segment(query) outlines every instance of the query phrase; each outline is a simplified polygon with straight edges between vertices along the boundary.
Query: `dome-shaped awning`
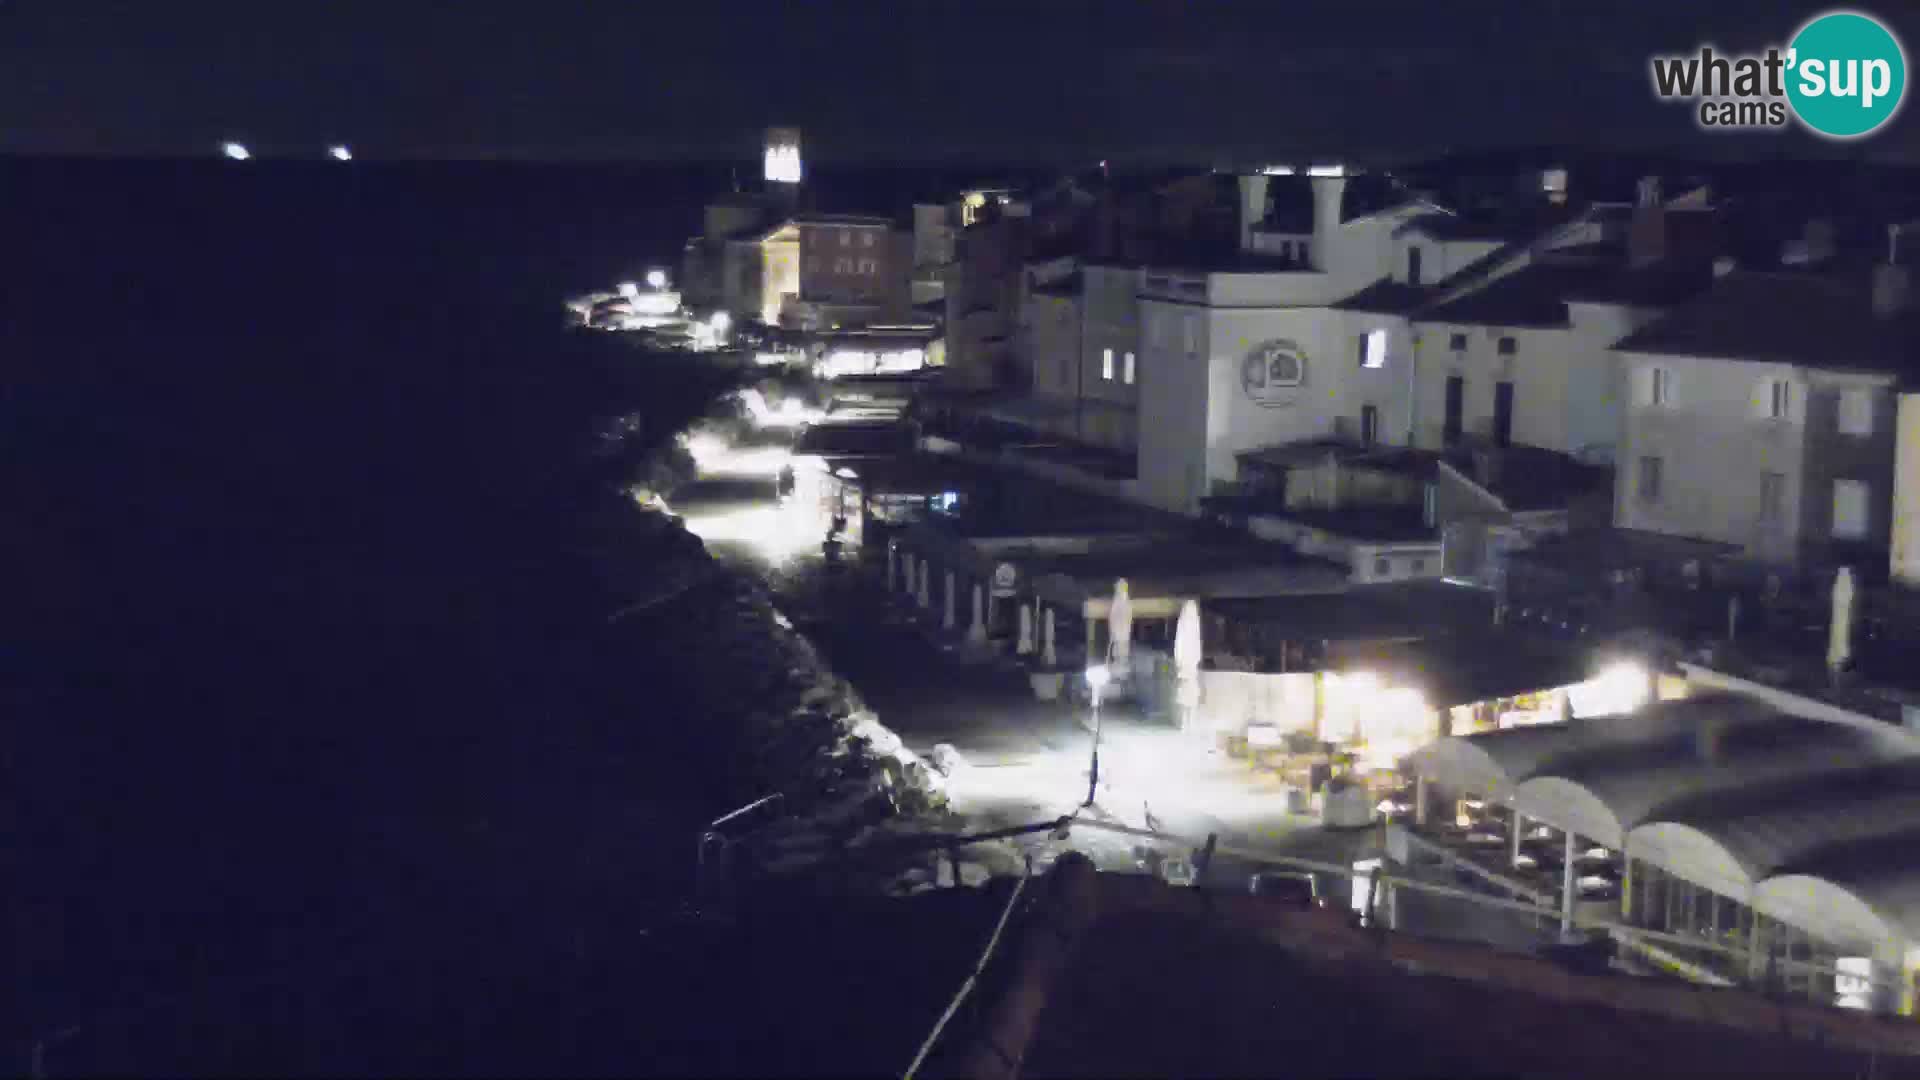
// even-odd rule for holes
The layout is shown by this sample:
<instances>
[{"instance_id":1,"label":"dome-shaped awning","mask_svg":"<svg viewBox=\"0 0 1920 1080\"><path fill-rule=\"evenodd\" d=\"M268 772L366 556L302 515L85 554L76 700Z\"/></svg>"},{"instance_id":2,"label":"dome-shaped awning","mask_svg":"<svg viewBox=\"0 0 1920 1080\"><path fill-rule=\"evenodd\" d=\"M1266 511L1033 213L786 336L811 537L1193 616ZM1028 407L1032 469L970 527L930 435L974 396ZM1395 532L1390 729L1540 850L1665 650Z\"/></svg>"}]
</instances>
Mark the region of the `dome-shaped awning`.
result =
<instances>
[{"instance_id":1,"label":"dome-shaped awning","mask_svg":"<svg viewBox=\"0 0 1920 1080\"><path fill-rule=\"evenodd\" d=\"M1920 941L1920 865L1912 857L1920 843L1920 834L1908 833L1900 844L1878 844L1878 852L1861 851L1859 860L1848 866L1808 866L1804 871L1779 874L1760 882L1754 889L1752 906L1762 914L1804 929L1816 937L1838 946L1852 946L1893 958Z\"/></svg>"},{"instance_id":2,"label":"dome-shaped awning","mask_svg":"<svg viewBox=\"0 0 1920 1080\"><path fill-rule=\"evenodd\" d=\"M1821 852L1899 833L1920 822L1920 757L1906 756L1894 762L1838 772L1824 771L1775 784L1758 784L1733 792L1720 792L1667 802L1651 819L1629 831L1627 852L1683 878L1732 898L1747 899L1754 884L1783 867L1817 857Z\"/></svg>"},{"instance_id":3,"label":"dome-shaped awning","mask_svg":"<svg viewBox=\"0 0 1920 1080\"><path fill-rule=\"evenodd\" d=\"M1627 830L1656 818L1661 807L1676 801L1708 798L1784 781L1837 775L1912 753L1920 747L1879 738L1870 732L1777 713L1762 718L1698 730L1695 738L1634 745L1617 753L1597 753L1564 763L1551 763L1515 789L1513 804L1524 813L1560 828L1569 828L1608 847L1622 847Z\"/></svg>"},{"instance_id":4,"label":"dome-shaped awning","mask_svg":"<svg viewBox=\"0 0 1920 1080\"><path fill-rule=\"evenodd\" d=\"M1509 799L1516 785L1559 764L1619 748L1675 740L1699 725L1702 714L1717 709L1736 709L1773 715L1771 710L1748 700L1714 696L1649 704L1633 714L1580 720L1570 723L1543 724L1438 739L1415 752L1408 761L1416 773L1447 790L1483 794L1502 801Z\"/></svg>"}]
</instances>

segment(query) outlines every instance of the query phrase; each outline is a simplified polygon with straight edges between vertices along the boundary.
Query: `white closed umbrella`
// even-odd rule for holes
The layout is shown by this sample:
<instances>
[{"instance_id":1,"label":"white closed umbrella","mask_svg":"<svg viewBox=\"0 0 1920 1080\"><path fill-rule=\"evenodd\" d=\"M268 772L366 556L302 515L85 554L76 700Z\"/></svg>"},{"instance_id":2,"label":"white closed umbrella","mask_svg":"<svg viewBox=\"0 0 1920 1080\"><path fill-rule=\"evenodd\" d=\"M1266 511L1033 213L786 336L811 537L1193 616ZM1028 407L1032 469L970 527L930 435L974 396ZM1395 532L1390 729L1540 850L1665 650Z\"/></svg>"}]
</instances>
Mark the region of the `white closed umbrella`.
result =
<instances>
[{"instance_id":1,"label":"white closed umbrella","mask_svg":"<svg viewBox=\"0 0 1920 1080\"><path fill-rule=\"evenodd\" d=\"M1042 620L1042 664L1051 670L1058 665L1055 637L1055 612L1051 609L1043 609Z\"/></svg>"},{"instance_id":2,"label":"white closed umbrella","mask_svg":"<svg viewBox=\"0 0 1920 1080\"><path fill-rule=\"evenodd\" d=\"M1827 662L1830 669L1836 671L1846 666L1851 657L1851 650L1855 596L1855 584L1851 568L1843 567L1837 572L1832 593L1832 611Z\"/></svg>"},{"instance_id":3,"label":"white closed umbrella","mask_svg":"<svg viewBox=\"0 0 1920 1080\"><path fill-rule=\"evenodd\" d=\"M1177 679L1176 690L1176 702L1182 708L1182 728L1191 727L1193 712L1199 705L1199 670L1202 658L1201 629L1199 610L1196 600L1188 599L1183 604L1176 623L1173 651Z\"/></svg>"},{"instance_id":4,"label":"white closed umbrella","mask_svg":"<svg viewBox=\"0 0 1920 1080\"><path fill-rule=\"evenodd\" d=\"M1121 671L1126 668L1130 649L1130 639L1132 627L1132 614L1128 585L1125 579L1116 580L1109 611L1109 648L1110 666Z\"/></svg>"},{"instance_id":5,"label":"white closed umbrella","mask_svg":"<svg viewBox=\"0 0 1920 1080\"><path fill-rule=\"evenodd\" d=\"M1019 623L1016 650L1017 655L1024 656L1030 655L1035 651L1033 610L1029 605L1021 604L1019 610Z\"/></svg>"},{"instance_id":6,"label":"white closed umbrella","mask_svg":"<svg viewBox=\"0 0 1920 1080\"><path fill-rule=\"evenodd\" d=\"M987 636L985 621L985 596L983 586L977 582L972 587L972 603L971 620L968 632L968 641L974 645L981 645L986 642Z\"/></svg>"}]
</instances>

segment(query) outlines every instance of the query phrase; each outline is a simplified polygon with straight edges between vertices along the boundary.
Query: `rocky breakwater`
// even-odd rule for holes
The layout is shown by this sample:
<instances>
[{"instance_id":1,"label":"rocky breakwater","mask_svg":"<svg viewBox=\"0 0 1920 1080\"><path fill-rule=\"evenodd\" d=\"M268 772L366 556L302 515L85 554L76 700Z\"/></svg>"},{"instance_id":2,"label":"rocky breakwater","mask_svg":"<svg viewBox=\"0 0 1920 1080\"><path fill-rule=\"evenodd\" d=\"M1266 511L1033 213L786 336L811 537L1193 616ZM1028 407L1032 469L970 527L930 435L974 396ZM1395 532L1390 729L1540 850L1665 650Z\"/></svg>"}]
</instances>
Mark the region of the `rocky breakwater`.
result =
<instances>
[{"instance_id":1,"label":"rocky breakwater","mask_svg":"<svg viewBox=\"0 0 1920 1080\"><path fill-rule=\"evenodd\" d=\"M963 833L967 822L947 809L941 764L920 758L865 705L856 689L830 669L812 643L781 612L763 580L714 559L700 540L671 515L641 510L637 537L654 556L620 591L633 599L609 618L622 634L644 634L646 648L680 686L688 715L656 717L656 722L686 725L704 748L701 758L718 764L713 805L730 809L776 793L781 799L762 816L743 819L729 861L737 879L772 878L831 891L901 893L956 884L981 884L996 874L1020 872L1020 859L1003 845L969 845L954 851L941 838Z\"/></svg>"}]
</instances>

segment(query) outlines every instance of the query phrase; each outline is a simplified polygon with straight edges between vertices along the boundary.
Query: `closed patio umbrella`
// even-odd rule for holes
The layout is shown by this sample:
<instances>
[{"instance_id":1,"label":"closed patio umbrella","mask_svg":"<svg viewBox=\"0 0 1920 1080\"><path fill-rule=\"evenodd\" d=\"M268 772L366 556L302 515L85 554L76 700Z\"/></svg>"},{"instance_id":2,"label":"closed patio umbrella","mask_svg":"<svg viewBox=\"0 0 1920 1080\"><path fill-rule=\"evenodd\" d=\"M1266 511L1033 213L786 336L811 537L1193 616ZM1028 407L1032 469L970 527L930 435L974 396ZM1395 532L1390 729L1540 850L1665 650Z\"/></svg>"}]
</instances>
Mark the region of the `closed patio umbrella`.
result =
<instances>
[{"instance_id":1,"label":"closed patio umbrella","mask_svg":"<svg viewBox=\"0 0 1920 1080\"><path fill-rule=\"evenodd\" d=\"M1022 604L1019 609L1019 621L1016 654L1022 656L1031 655L1035 650L1033 609L1028 605Z\"/></svg>"},{"instance_id":2,"label":"closed patio umbrella","mask_svg":"<svg viewBox=\"0 0 1920 1080\"><path fill-rule=\"evenodd\" d=\"M1184 602L1177 620L1173 651L1177 679L1176 688L1176 700L1181 712L1181 727L1186 730L1192 726L1194 712L1199 704L1199 669L1202 657L1200 616L1197 602L1191 598Z\"/></svg>"},{"instance_id":3,"label":"closed patio umbrella","mask_svg":"<svg viewBox=\"0 0 1920 1080\"><path fill-rule=\"evenodd\" d=\"M1832 609L1827 663L1831 670L1837 671L1845 667L1851 658L1852 633L1855 598L1855 584L1851 568L1843 567L1837 572L1832 593Z\"/></svg>"},{"instance_id":4,"label":"closed patio umbrella","mask_svg":"<svg viewBox=\"0 0 1920 1080\"><path fill-rule=\"evenodd\" d=\"M1115 585L1109 612L1109 655L1111 666L1122 671L1126 668L1130 650L1130 639L1132 627L1132 614L1128 585L1125 579L1118 579Z\"/></svg>"}]
</instances>

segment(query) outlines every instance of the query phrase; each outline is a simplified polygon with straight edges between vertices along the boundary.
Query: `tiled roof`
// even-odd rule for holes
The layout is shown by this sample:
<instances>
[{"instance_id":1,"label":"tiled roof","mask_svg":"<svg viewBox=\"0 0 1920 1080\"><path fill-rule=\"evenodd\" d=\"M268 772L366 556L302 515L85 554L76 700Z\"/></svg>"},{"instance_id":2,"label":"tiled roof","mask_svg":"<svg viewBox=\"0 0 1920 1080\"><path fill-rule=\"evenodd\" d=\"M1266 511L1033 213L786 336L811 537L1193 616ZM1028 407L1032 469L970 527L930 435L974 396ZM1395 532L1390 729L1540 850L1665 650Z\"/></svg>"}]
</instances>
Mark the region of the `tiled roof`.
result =
<instances>
[{"instance_id":1,"label":"tiled roof","mask_svg":"<svg viewBox=\"0 0 1920 1080\"><path fill-rule=\"evenodd\" d=\"M1584 301L1660 307L1678 303L1708 285L1711 270L1703 266L1653 267L1633 270L1619 264L1558 262L1550 259L1523 268L1452 301L1427 309L1415 317L1418 321L1475 325L1530 327L1560 327L1568 325L1567 301Z\"/></svg>"},{"instance_id":2,"label":"tiled roof","mask_svg":"<svg viewBox=\"0 0 1920 1080\"><path fill-rule=\"evenodd\" d=\"M1331 306L1337 309L1386 314L1407 314L1422 305L1434 295L1434 289L1403 284L1384 278Z\"/></svg>"},{"instance_id":3,"label":"tiled roof","mask_svg":"<svg viewBox=\"0 0 1920 1080\"><path fill-rule=\"evenodd\" d=\"M1614 346L1619 351L1732 358L1842 369L1907 373L1920 372L1920 316L1880 319L1872 312L1870 280L1863 274L1836 274L1736 271L1713 281L1712 288Z\"/></svg>"}]
</instances>

